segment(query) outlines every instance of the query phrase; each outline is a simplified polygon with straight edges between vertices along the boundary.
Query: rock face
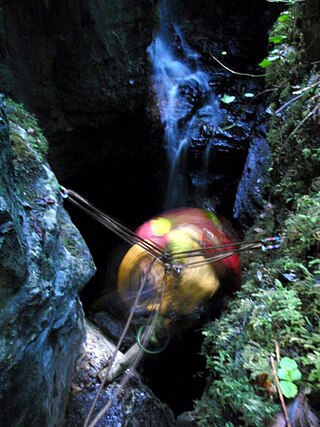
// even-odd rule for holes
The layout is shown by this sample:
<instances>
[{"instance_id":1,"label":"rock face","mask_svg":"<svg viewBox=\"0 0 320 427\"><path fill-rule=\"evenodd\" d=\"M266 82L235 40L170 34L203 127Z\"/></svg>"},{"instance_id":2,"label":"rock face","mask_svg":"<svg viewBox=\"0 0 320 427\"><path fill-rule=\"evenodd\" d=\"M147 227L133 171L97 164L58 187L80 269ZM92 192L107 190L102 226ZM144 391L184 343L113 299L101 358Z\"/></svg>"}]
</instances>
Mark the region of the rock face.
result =
<instances>
[{"instance_id":1,"label":"rock face","mask_svg":"<svg viewBox=\"0 0 320 427\"><path fill-rule=\"evenodd\" d=\"M303 18L301 22L302 26L302 30L304 34L304 38L306 47L306 51L310 61L318 61L320 56L320 0L310 0L307 2L305 2L303 12Z\"/></svg>"},{"instance_id":2,"label":"rock face","mask_svg":"<svg viewBox=\"0 0 320 427\"><path fill-rule=\"evenodd\" d=\"M71 128L78 125L104 123L121 112L132 111L141 105L148 89L149 64L147 59L146 48L151 41L156 18L155 0L144 0L137 2L133 0L82 0L75 2L71 0L62 1L40 0L14 0L9 2L0 0L0 88L6 93L13 95L18 101L23 102L39 114L45 124L50 120L54 130Z\"/></svg>"},{"instance_id":3,"label":"rock face","mask_svg":"<svg viewBox=\"0 0 320 427\"><path fill-rule=\"evenodd\" d=\"M242 177L239 184L235 200L234 213L235 218L239 220L242 226L245 228L251 225L255 217L262 209L264 201L264 190L269 180L268 168L270 167L271 157L269 146L265 139L256 137L253 140L249 150Z\"/></svg>"},{"instance_id":4,"label":"rock face","mask_svg":"<svg viewBox=\"0 0 320 427\"><path fill-rule=\"evenodd\" d=\"M24 104L39 117L43 129L50 142L49 163L60 180L72 177L85 166L113 154L132 133L137 132L134 124L145 119L145 107L149 90L150 63L145 49L151 42L157 19L156 0L110 0L80 0L76 3L72 0L14 0L9 2L0 0L0 90ZM139 141L142 137L136 136L134 141Z\"/></svg>"},{"instance_id":5,"label":"rock face","mask_svg":"<svg viewBox=\"0 0 320 427\"><path fill-rule=\"evenodd\" d=\"M85 345L85 353L83 357L77 365L76 374L72 388L66 419L65 427L77 427L82 426L89 412L91 406L98 391L101 381L99 378L101 370L107 366L112 356L115 346L112 346L106 339L90 322L86 322L86 327L87 337ZM109 410L105 414L96 426L106 426L110 427L127 426L137 427L142 426L159 427L157 426L170 427L176 425L173 414L169 407L158 400L147 386L143 384L135 374L129 381L122 391L118 399L115 399ZM112 399L119 386L115 381L113 383L104 387L97 402L91 422L99 411Z\"/></svg>"},{"instance_id":6,"label":"rock face","mask_svg":"<svg viewBox=\"0 0 320 427\"><path fill-rule=\"evenodd\" d=\"M9 139L9 124L4 111L4 103L1 99L0 132L0 298L1 303L0 320L0 370L1 374L0 391L0 425L11 426L60 426L63 420L74 364L80 350L83 339L83 314L77 293L95 272L93 261L83 240L63 208L57 181L48 164L42 161L31 143L41 139L33 137L36 130L32 128L24 129L18 124L11 123L12 135ZM22 120L26 120L28 115L19 110Z\"/></svg>"}]
</instances>

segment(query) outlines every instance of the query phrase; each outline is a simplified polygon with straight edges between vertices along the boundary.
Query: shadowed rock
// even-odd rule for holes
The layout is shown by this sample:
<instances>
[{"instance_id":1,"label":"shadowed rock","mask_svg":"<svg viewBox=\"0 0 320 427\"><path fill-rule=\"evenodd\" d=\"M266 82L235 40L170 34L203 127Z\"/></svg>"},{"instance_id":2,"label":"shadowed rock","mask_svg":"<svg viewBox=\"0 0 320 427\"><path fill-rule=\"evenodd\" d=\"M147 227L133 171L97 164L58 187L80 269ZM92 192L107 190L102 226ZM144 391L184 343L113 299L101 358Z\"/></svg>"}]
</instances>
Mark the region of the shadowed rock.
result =
<instances>
[{"instance_id":1,"label":"shadowed rock","mask_svg":"<svg viewBox=\"0 0 320 427\"><path fill-rule=\"evenodd\" d=\"M63 208L57 181L47 163L43 163L34 148L30 144L28 131L15 124L15 132L9 139L9 124L5 114L3 101L0 100L0 289L1 310L0 315L0 370L1 374L0 391L0 425L17 427L22 426L59 426L63 420L74 364L84 337L83 316L81 305L78 299L78 292L94 273L95 269L91 256L82 238Z\"/></svg>"}]
</instances>

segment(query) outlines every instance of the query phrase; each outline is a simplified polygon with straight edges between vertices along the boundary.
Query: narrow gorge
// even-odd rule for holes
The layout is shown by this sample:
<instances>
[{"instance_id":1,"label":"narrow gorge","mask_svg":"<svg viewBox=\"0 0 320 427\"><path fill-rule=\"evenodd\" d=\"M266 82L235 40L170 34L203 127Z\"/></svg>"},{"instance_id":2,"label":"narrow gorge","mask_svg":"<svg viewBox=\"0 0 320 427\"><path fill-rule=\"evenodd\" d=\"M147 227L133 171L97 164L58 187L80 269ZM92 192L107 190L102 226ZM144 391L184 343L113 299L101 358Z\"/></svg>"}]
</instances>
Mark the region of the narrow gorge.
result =
<instances>
[{"instance_id":1,"label":"narrow gorge","mask_svg":"<svg viewBox=\"0 0 320 427\"><path fill-rule=\"evenodd\" d=\"M318 426L320 406L319 345L319 115L319 0L242 0L160 0L77 1L0 0L0 163L0 332L0 424L7 427L148 426L281 426L283 415L270 358L279 357L277 370L285 357L295 362L302 378L292 381L297 393L285 399L292 427L303 425ZM158 267L144 267L138 246L162 253L164 277L175 277L171 294L190 294L177 279L186 262L183 256L189 251L199 265L192 278L200 304L171 302L165 291L156 291L160 278ZM108 215L108 221L118 221L127 241L74 204L64 189L72 189ZM103 375L112 357L139 364L131 376L124 372L102 388ZM211 266L210 238L214 238L218 256L229 251L226 260L214 259L210 273L204 262ZM195 284L206 281L208 276L213 283L202 302ZM131 311L134 315L116 357L114 352ZM147 282L140 301L133 305L138 290L136 283ZM91 421L105 405L111 406L96 424ZM143 360L126 357L135 345ZM100 387L100 394L90 421L86 419ZM241 288L237 261L241 249ZM147 341L148 325L157 324ZM177 250L179 263L171 261ZM127 285L125 275L135 278ZM264 250L253 251L254 243Z\"/></svg>"}]
</instances>

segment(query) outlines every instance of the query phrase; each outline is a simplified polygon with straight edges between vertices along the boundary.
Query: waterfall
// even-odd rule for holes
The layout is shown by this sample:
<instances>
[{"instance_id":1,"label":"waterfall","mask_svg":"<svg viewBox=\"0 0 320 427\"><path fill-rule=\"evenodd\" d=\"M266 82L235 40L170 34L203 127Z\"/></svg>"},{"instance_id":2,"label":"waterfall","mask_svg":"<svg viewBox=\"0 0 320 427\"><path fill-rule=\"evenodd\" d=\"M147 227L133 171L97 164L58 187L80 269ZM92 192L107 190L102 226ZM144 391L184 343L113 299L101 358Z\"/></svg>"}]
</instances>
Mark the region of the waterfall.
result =
<instances>
[{"instance_id":1,"label":"waterfall","mask_svg":"<svg viewBox=\"0 0 320 427\"><path fill-rule=\"evenodd\" d=\"M188 205L188 188L186 167L190 143L199 133L203 125L214 129L218 126L220 115L217 101L209 85L209 75L201 67L199 59L200 55L189 47L180 26L176 21L169 7L169 2L162 1L160 30L158 35L148 49L153 67L153 80L158 99L161 120L165 129L165 141L170 169L168 179L167 190L164 204L166 209L175 207ZM179 44L179 49L173 47L177 40Z\"/></svg>"}]
</instances>

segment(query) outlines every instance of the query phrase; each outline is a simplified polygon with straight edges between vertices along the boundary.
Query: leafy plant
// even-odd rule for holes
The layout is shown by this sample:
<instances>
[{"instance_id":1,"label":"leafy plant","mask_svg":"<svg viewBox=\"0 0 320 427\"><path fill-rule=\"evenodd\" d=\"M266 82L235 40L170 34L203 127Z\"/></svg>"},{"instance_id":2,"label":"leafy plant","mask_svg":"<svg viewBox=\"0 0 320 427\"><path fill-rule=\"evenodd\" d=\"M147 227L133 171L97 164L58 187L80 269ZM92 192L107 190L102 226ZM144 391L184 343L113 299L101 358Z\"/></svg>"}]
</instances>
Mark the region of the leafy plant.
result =
<instances>
[{"instance_id":1,"label":"leafy plant","mask_svg":"<svg viewBox=\"0 0 320 427\"><path fill-rule=\"evenodd\" d=\"M205 339L203 350L206 359L210 382L201 400L196 403L196 415L200 427L212 425L223 427L228 423L236 425L260 427L267 425L279 409L277 397L269 395L257 379L264 375L271 377L269 356L274 350L274 340L281 344L281 351L292 361L286 367L286 358L279 367L284 396L294 396L298 390L297 385L309 390L313 399L317 399L320 392L320 276L320 187L319 168L320 152L315 142L319 137L319 113L311 115L320 99L320 76L309 68L305 60L303 35L299 23L303 18L301 5L297 3L279 16L270 37L281 36L282 40L275 38L270 40L271 46L265 72L267 86L270 90L270 116L268 138L272 153L271 184L266 208L246 234L246 239L255 238L259 229L268 235L281 234L284 238L281 248L276 253L268 254L255 253L242 255L243 273L243 286L233 300L229 300L221 317L207 326L204 332ZM298 369L295 360L300 364Z\"/></svg>"},{"instance_id":2,"label":"leafy plant","mask_svg":"<svg viewBox=\"0 0 320 427\"><path fill-rule=\"evenodd\" d=\"M235 96L224 94L222 98L221 97L221 102L226 103L224 104L229 104L235 101Z\"/></svg>"},{"instance_id":3,"label":"leafy plant","mask_svg":"<svg viewBox=\"0 0 320 427\"><path fill-rule=\"evenodd\" d=\"M287 37L288 36L282 35L277 35L273 36L270 36L269 38L269 42L275 44L279 44L283 42Z\"/></svg>"},{"instance_id":4,"label":"leafy plant","mask_svg":"<svg viewBox=\"0 0 320 427\"><path fill-rule=\"evenodd\" d=\"M292 13L288 11L284 11L278 16L277 23L269 37L269 43L278 46L284 43L288 39L287 30L287 21L292 24L293 18ZM270 51L269 55L261 61L258 65L263 68L269 67L273 62L283 59L286 55L286 49L282 49L284 50L280 54L280 50L276 48Z\"/></svg>"},{"instance_id":5,"label":"leafy plant","mask_svg":"<svg viewBox=\"0 0 320 427\"><path fill-rule=\"evenodd\" d=\"M284 396L288 398L292 398L296 396L298 392L298 389L295 382L300 380L302 376L300 371L298 368L296 361L287 357L283 357L280 362L280 366L277 373L280 380L280 384L281 390Z\"/></svg>"}]
</instances>

